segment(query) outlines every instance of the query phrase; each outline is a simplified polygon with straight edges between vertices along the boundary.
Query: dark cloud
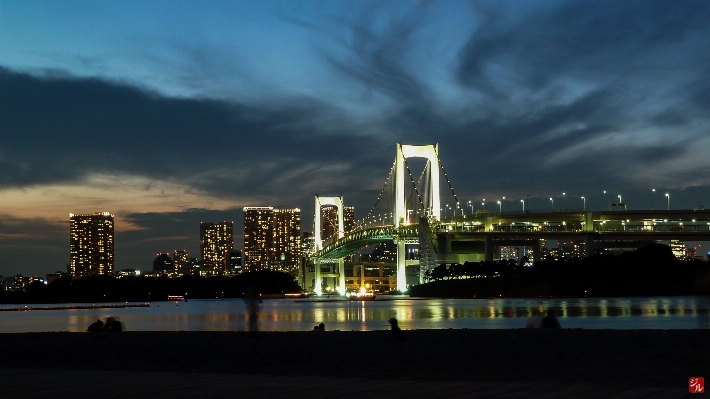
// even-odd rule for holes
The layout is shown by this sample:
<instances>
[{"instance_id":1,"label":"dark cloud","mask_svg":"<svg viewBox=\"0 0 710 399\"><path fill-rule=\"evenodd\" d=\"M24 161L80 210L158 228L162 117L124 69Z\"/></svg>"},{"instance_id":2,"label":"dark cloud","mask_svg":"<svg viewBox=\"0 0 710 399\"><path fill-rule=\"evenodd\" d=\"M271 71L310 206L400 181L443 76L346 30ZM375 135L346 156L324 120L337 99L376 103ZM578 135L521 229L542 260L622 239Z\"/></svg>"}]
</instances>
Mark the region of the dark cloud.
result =
<instances>
[{"instance_id":1,"label":"dark cloud","mask_svg":"<svg viewBox=\"0 0 710 399\"><path fill-rule=\"evenodd\" d=\"M709 31L707 21L710 16L710 7L707 3L690 1L681 3L657 2L570 1L558 3L550 3L528 10L522 18L515 20L509 9L518 3L505 3L508 7L483 8L484 20L461 51L457 76L463 84L491 94L502 94L502 89L495 81L495 71L504 68L517 78L516 85L523 85L538 89L548 84L555 78L572 76L584 78L602 75L617 78L632 78L639 74L652 74L661 76L697 68L693 61L707 53L704 40Z\"/></svg>"},{"instance_id":2,"label":"dark cloud","mask_svg":"<svg viewBox=\"0 0 710 399\"><path fill-rule=\"evenodd\" d=\"M41 183L76 180L90 173L127 173L169 180L187 181L196 187L212 191L233 192L245 189L263 189L274 176L308 163L328 165L346 158L348 163L359 163L373 153L372 143L378 141L377 137L363 137L361 133L352 131L344 117L324 104L308 99L283 99L270 104L245 105L205 99L184 99L168 98L131 86L94 79L39 77L3 69L0 73L0 143L0 161L7 172L0 175L0 186L23 186ZM345 157L353 151L363 155L359 158ZM213 174L214 178L201 178ZM307 180L308 176L295 176Z\"/></svg>"}]
</instances>

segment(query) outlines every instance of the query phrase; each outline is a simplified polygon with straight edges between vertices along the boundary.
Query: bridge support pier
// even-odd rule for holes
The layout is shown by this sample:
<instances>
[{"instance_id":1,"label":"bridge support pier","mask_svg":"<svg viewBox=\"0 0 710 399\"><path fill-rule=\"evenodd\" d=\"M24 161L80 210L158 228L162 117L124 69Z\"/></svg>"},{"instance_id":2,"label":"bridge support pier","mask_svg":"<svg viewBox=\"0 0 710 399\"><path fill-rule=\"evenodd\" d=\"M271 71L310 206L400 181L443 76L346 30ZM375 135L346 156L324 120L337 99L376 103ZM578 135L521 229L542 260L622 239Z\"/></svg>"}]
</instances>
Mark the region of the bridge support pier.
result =
<instances>
[{"instance_id":1,"label":"bridge support pier","mask_svg":"<svg viewBox=\"0 0 710 399\"><path fill-rule=\"evenodd\" d=\"M315 258L314 262L315 266L315 292L317 295L321 295L322 291L321 265L320 258Z\"/></svg>"},{"instance_id":2,"label":"bridge support pier","mask_svg":"<svg viewBox=\"0 0 710 399\"><path fill-rule=\"evenodd\" d=\"M485 234L485 246L484 250L485 254L485 262L489 262L493 261L493 255L494 249L493 240L490 234Z\"/></svg>"},{"instance_id":3,"label":"bridge support pier","mask_svg":"<svg viewBox=\"0 0 710 399\"><path fill-rule=\"evenodd\" d=\"M339 260L338 258L338 268L339 278L338 291L340 295L345 295L345 283L344 262L344 258L340 258Z\"/></svg>"},{"instance_id":4,"label":"bridge support pier","mask_svg":"<svg viewBox=\"0 0 710 399\"><path fill-rule=\"evenodd\" d=\"M397 290L401 292L407 291L406 278L406 244L403 240L401 241L397 241Z\"/></svg>"}]
</instances>

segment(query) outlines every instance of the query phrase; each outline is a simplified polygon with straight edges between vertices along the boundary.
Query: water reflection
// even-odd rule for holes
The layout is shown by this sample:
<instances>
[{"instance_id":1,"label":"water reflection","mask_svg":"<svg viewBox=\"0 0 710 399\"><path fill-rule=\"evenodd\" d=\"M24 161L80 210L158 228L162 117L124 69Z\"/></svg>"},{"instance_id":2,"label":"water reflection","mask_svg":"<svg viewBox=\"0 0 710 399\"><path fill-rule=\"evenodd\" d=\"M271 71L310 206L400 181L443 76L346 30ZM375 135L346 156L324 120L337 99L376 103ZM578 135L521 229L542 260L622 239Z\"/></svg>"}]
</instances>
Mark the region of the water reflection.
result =
<instances>
[{"instance_id":1,"label":"water reflection","mask_svg":"<svg viewBox=\"0 0 710 399\"><path fill-rule=\"evenodd\" d=\"M300 331L311 330L314 324L325 323L329 330L388 330L387 319L396 318L403 329L440 328L524 328L526 318L543 316L548 309L553 309L564 328L601 328L620 329L643 328L667 329L682 328L708 328L710 300L706 297L661 297L655 298L484 299L456 300L423 300L405 299L390 301L329 302L280 300L269 300L260 305L258 317L261 331ZM156 304L148 308L89 309L19 311L0 311L0 332L65 331L84 331L93 321L111 316L119 316L129 331L248 331L247 309L243 300L207 301L195 300L175 307ZM15 304L4 308L19 308Z\"/></svg>"}]
</instances>

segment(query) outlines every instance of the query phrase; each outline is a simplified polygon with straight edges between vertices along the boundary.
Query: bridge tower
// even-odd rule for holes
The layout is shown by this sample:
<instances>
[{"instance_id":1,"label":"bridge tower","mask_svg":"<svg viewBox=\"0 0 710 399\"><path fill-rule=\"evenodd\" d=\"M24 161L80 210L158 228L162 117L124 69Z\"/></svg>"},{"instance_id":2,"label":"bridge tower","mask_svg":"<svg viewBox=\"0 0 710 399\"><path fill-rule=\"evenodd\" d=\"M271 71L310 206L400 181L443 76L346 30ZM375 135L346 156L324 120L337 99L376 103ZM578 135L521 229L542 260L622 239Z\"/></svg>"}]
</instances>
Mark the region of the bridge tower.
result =
<instances>
[{"instance_id":1,"label":"bridge tower","mask_svg":"<svg viewBox=\"0 0 710 399\"><path fill-rule=\"evenodd\" d=\"M323 249L321 233L321 207L326 206L335 206L337 210L338 227L337 236L338 240L344 236L344 209L342 196L334 197L324 197L315 195L315 211L314 215L315 219L314 237L315 245L315 251ZM332 273L327 276L321 276L321 269L320 258L315 258L315 291L319 296L322 292L322 277L334 277L338 276L338 291L341 295L345 295L345 285L344 262L343 258L338 259L338 268L337 273Z\"/></svg>"},{"instance_id":2,"label":"bridge tower","mask_svg":"<svg viewBox=\"0 0 710 399\"><path fill-rule=\"evenodd\" d=\"M408 158L426 158L430 164L429 179L430 187L428 187L427 209L424 210L425 214L439 221L440 217L440 187L439 183L440 171L440 164L438 154L438 144L422 145L404 145L398 143L395 165L395 201L393 213L394 217L394 228L398 227L402 224L406 224L407 216L405 189L405 160ZM401 291L406 291L406 241L395 239L397 246L397 289Z\"/></svg>"}]
</instances>

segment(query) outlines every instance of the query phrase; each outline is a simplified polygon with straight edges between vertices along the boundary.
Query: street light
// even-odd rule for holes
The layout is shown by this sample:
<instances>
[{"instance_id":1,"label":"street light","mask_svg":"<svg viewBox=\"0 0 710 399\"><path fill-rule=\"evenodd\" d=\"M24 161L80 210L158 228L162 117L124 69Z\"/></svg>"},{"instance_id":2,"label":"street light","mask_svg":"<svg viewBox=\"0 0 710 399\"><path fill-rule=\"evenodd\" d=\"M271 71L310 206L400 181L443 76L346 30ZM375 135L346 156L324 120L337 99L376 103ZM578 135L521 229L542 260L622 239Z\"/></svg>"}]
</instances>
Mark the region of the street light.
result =
<instances>
[{"instance_id":1,"label":"street light","mask_svg":"<svg viewBox=\"0 0 710 399\"><path fill-rule=\"evenodd\" d=\"M605 201L604 197L606 193L606 190L604 190L602 196L602 206L601 210L603 211L605 203Z\"/></svg>"},{"instance_id":2,"label":"street light","mask_svg":"<svg viewBox=\"0 0 710 399\"><path fill-rule=\"evenodd\" d=\"M499 213L502 214L502 205L501 201L497 201L497 204L499 204Z\"/></svg>"},{"instance_id":3,"label":"street light","mask_svg":"<svg viewBox=\"0 0 710 399\"><path fill-rule=\"evenodd\" d=\"M668 193L665 194L665 195L667 199L667 210L671 209L670 208L670 205L669 204L670 198Z\"/></svg>"},{"instance_id":4,"label":"street light","mask_svg":"<svg viewBox=\"0 0 710 399\"><path fill-rule=\"evenodd\" d=\"M586 212L586 200L584 196L581 197L581 198L583 201L583 211Z\"/></svg>"},{"instance_id":5,"label":"street light","mask_svg":"<svg viewBox=\"0 0 710 399\"><path fill-rule=\"evenodd\" d=\"M525 211L525 202L522 198L520 201L522 204L522 208L524 214Z\"/></svg>"},{"instance_id":6,"label":"street light","mask_svg":"<svg viewBox=\"0 0 710 399\"><path fill-rule=\"evenodd\" d=\"M468 204L471 209L471 214L475 213L473 212L473 208L472 201L471 202L469 199Z\"/></svg>"},{"instance_id":7,"label":"street light","mask_svg":"<svg viewBox=\"0 0 710 399\"><path fill-rule=\"evenodd\" d=\"M446 204L446 208L449 209L450 208L449 204ZM447 214L447 210L445 213L445 217Z\"/></svg>"},{"instance_id":8,"label":"street light","mask_svg":"<svg viewBox=\"0 0 710 399\"><path fill-rule=\"evenodd\" d=\"M551 208L554 213L554 202L553 198L550 198L551 204Z\"/></svg>"},{"instance_id":9,"label":"street light","mask_svg":"<svg viewBox=\"0 0 710 399\"><path fill-rule=\"evenodd\" d=\"M486 210L485 199L486 198L482 199L483 203L482 201L483 209Z\"/></svg>"}]
</instances>

